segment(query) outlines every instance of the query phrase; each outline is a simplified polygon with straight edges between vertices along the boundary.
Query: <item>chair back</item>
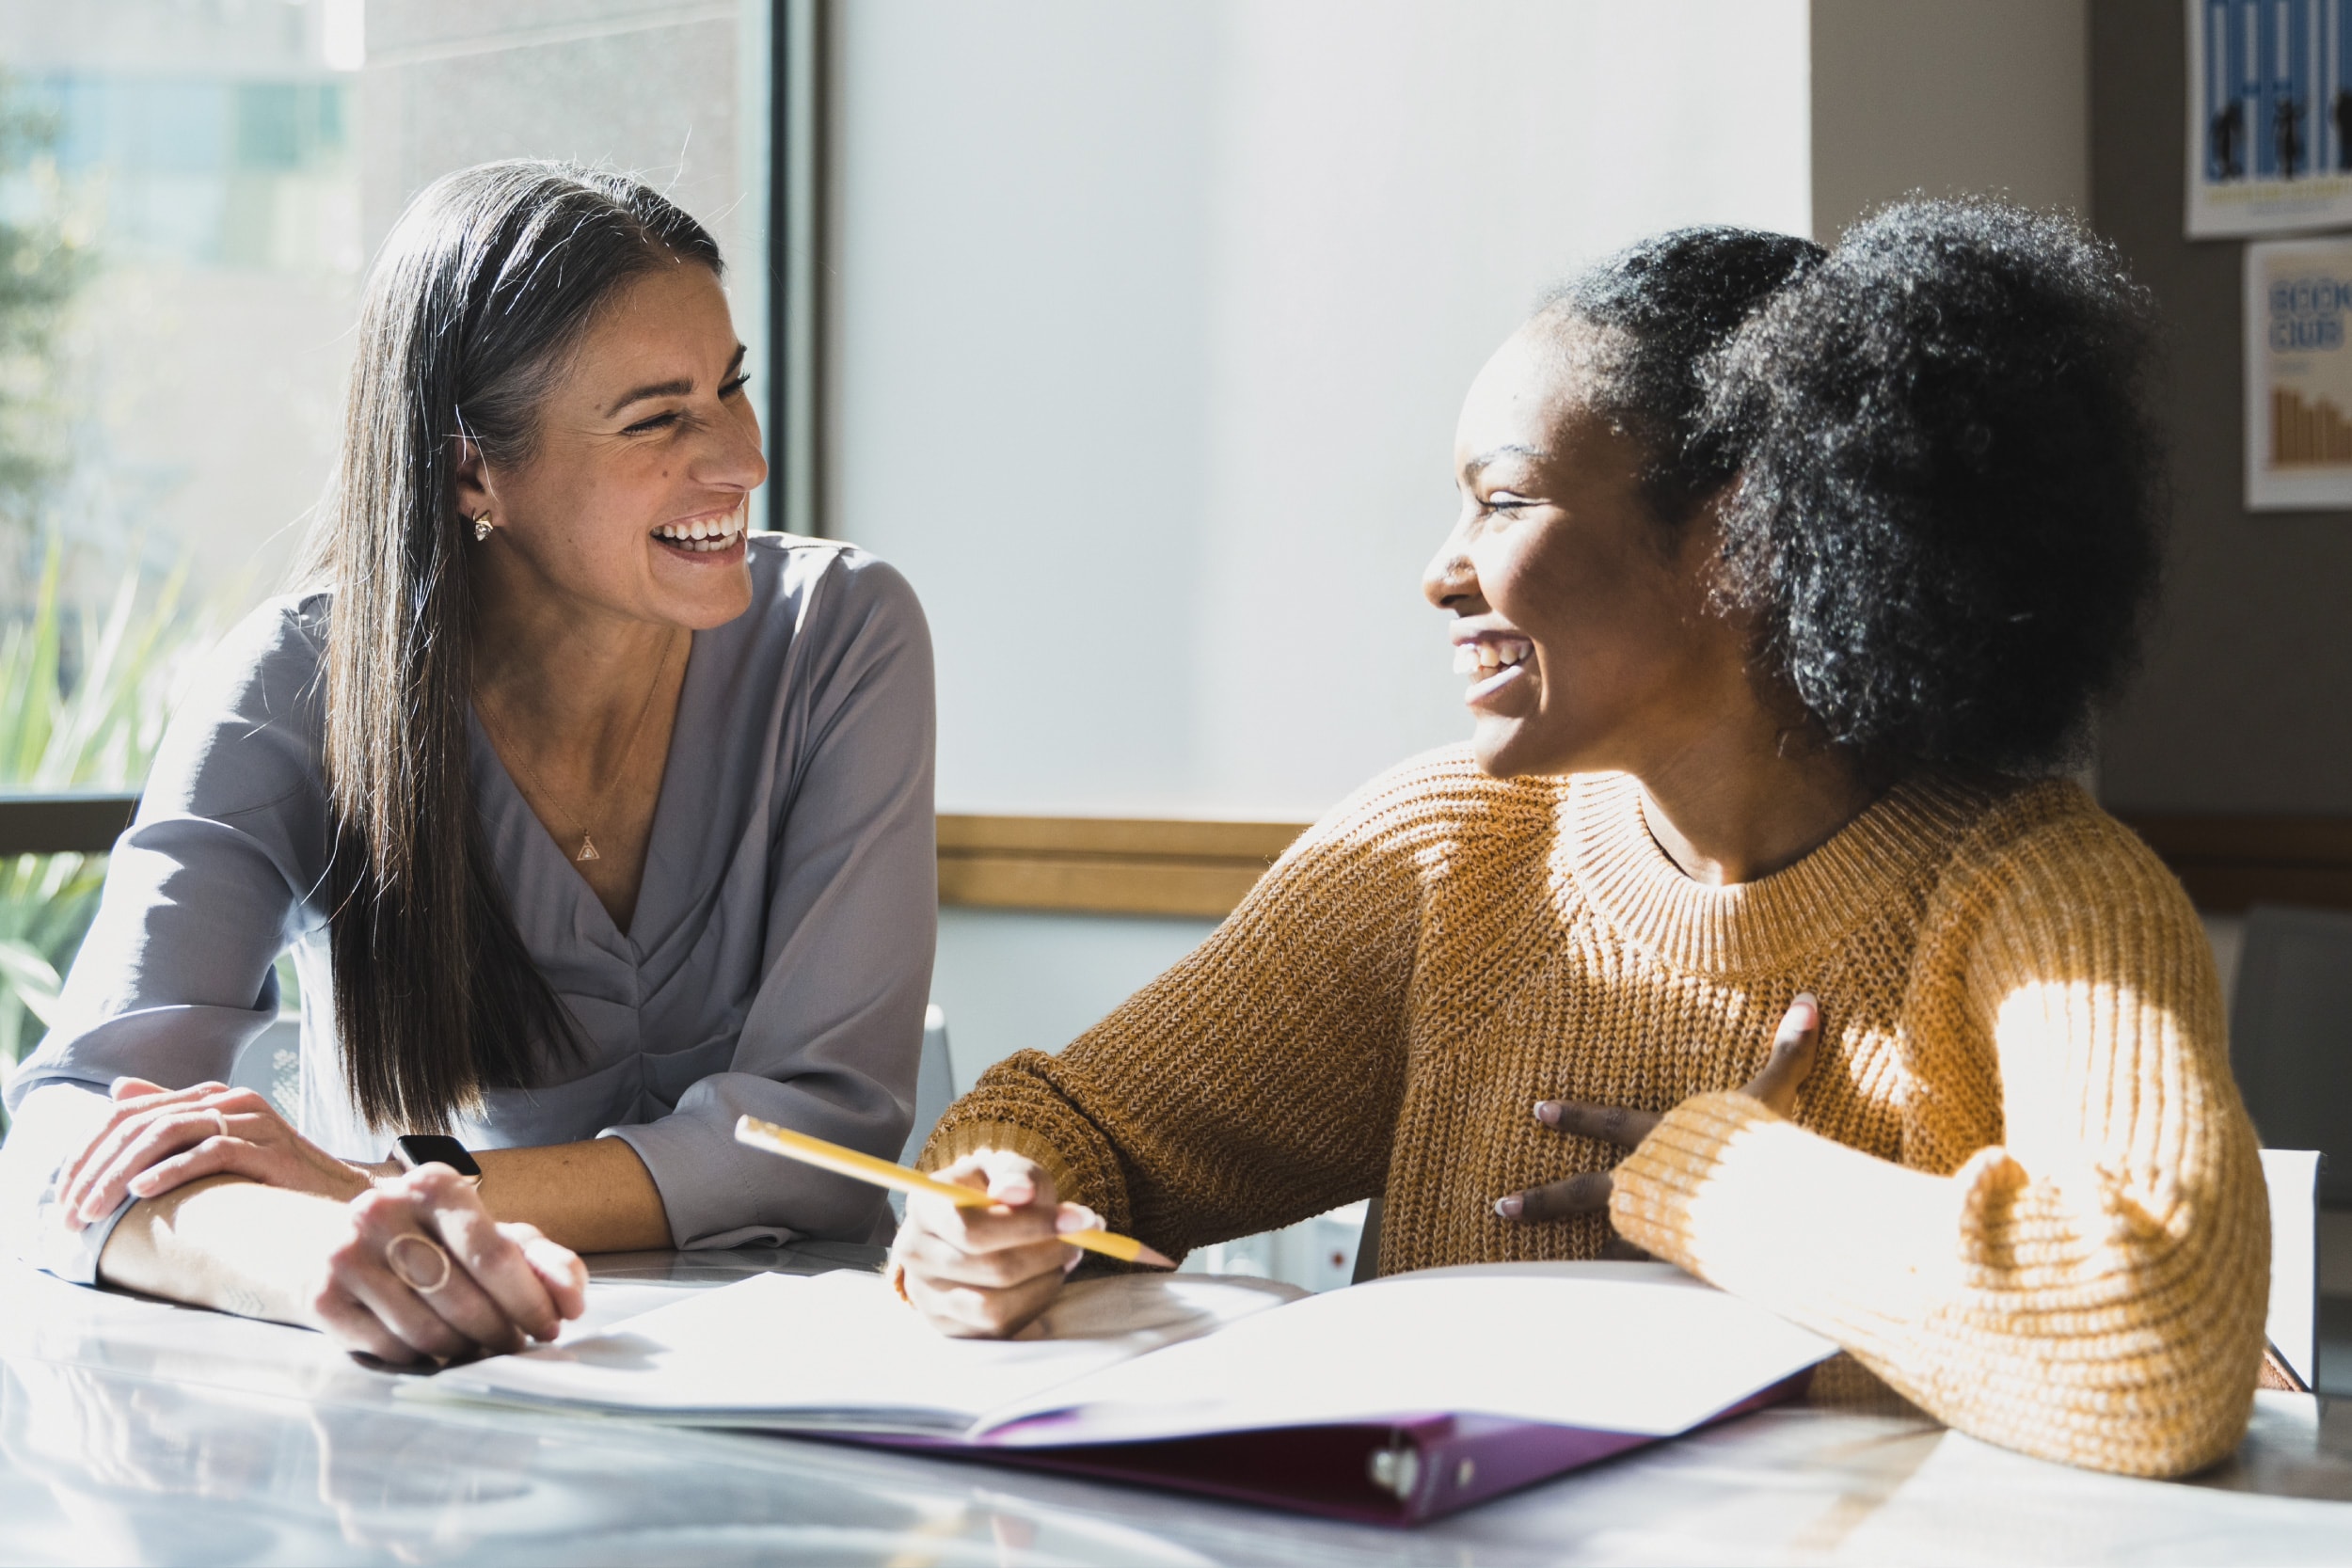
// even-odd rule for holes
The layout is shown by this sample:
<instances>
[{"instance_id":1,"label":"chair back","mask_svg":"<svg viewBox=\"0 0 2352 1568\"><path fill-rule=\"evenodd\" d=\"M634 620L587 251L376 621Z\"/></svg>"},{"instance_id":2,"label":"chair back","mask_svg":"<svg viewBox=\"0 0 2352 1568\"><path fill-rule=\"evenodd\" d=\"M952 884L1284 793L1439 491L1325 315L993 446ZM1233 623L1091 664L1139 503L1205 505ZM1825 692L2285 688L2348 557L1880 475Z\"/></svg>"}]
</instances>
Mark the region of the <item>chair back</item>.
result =
<instances>
[{"instance_id":1,"label":"chair back","mask_svg":"<svg viewBox=\"0 0 2352 1568\"><path fill-rule=\"evenodd\" d=\"M898 1163L913 1165L943 1113L955 1096L948 1045L947 1025L943 1009L934 1004L927 1007L915 1100L914 1122Z\"/></svg>"},{"instance_id":2,"label":"chair back","mask_svg":"<svg viewBox=\"0 0 2352 1568\"><path fill-rule=\"evenodd\" d=\"M2265 1148L2260 1152L2268 1194L2272 1243L2266 1334L2272 1347L2309 1388L2318 1387L2318 1286L2317 1206L2321 1155L2313 1150Z\"/></svg>"},{"instance_id":3,"label":"chair back","mask_svg":"<svg viewBox=\"0 0 2352 1568\"><path fill-rule=\"evenodd\" d=\"M2265 1147L2321 1152L2326 1158L2320 1174L2319 1202L2330 1208L2352 1207L2352 913L2258 905L2248 914L2231 1030L2231 1059L2234 1075Z\"/></svg>"}]
</instances>

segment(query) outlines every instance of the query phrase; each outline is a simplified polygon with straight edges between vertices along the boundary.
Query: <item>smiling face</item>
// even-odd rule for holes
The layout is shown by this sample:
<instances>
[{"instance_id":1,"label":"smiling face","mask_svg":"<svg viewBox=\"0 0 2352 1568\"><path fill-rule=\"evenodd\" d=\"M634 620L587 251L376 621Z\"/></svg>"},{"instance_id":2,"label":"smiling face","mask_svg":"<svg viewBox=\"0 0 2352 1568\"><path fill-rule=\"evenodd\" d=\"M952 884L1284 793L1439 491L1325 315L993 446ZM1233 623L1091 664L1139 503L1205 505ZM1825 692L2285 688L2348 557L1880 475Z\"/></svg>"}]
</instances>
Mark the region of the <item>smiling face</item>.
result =
<instances>
[{"instance_id":1,"label":"smiling face","mask_svg":"<svg viewBox=\"0 0 2352 1568\"><path fill-rule=\"evenodd\" d=\"M481 557L482 597L492 604L510 594L553 596L569 613L597 613L697 630L723 625L749 608L751 588L744 544L749 493L766 479L758 421L744 392L743 357L717 277L699 263L664 263L623 285L564 363L538 406L533 446L525 461L501 467L469 451L460 462L456 499L468 518L488 515L495 532Z\"/></svg>"},{"instance_id":2,"label":"smiling face","mask_svg":"<svg viewBox=\"0 0 2352 1568\"><path fill-rule=\"evenodd\" d=\"M1460 516L1423 580L1430 602L1455 613L1456 669L1472 678L1465 699L1475 717L1474 750L1483 768L1500 777L1618 768L1646 775L1731 710L1754 711L1742 629L1708 606L1707 571L1716 537L1704 514L1672 535L1653 515L1637 483L1643 449L1591 406L1592 368L1603 344L1584 325L1538 317L1503 344L1475 380L1461 415L1454 450Z\"/></svg>"}]
</instances>

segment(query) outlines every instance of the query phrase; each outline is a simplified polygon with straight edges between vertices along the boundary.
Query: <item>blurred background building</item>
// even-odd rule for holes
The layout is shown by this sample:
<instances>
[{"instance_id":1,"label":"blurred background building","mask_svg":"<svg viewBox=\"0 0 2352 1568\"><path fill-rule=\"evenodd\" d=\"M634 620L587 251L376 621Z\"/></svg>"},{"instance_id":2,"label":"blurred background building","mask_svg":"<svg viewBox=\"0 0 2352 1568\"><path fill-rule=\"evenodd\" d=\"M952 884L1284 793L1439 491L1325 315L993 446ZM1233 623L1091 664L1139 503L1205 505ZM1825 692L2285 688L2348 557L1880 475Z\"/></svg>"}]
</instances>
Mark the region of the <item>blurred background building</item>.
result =
<instances>
[{"instance_id":1,"label":"blurred background building","mask_svg":"<svg viewBox=\"0 0 2352 1568\"><path fill-rule=\"evenodd\" d=\"M96 0L96 4L0 4L0 53L8 138L0 182L0 222L72 256L72 284L42 345L54 356L42 453L50 483L11 517L9 589L20 601L40 576L21 558L46 539L66 546L70 596L109 592L128 561L161 578L184 565L191 600L230 612L278 586L332 461L363 264L410 195L438 173L489 157L528 154L610 163L647 174L712 222L731 255L759 255L766 202L746 202L742 54L767 61L764 6L377 4L353 0ZM736 279L739 309L757 331L765 267L756 261ZM748 73L761 93L749 121L765 120L764 71Z\"/></svg>"}]
</instances>

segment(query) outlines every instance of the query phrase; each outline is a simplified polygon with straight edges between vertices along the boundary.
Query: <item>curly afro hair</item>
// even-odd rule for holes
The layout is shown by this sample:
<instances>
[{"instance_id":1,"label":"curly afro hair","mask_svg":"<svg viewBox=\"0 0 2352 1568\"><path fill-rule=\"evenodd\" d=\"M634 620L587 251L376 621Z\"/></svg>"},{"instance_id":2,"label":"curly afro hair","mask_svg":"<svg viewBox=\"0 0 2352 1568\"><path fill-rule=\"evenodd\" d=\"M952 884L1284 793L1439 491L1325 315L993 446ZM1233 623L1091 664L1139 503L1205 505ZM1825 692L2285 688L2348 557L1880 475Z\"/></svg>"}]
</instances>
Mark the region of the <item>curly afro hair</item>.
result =
<instances>
[{"instance_id":1,"label":"curly afro hair","mask_svg":"<svg viewBox=\"0 0 2352 1568\"><path fill-rule=\"evenodd\" d=\"M1987 201L1909 201L1887 207L1850 230L1827 258L1767 299L1704 369L1707 436L1739 452L1738 479L1724 508L1725 595L1759 614L1765 667L1790 686L1831 741L1885 766L1945 764L2030 773L2068 762L2083 740L2092 707L2129 673L2159 576L2162 446L2145 397L2154 340L2153 306L2112 248L2070 219Z\"/></svg>"},{"instance_id":2,"label":"curly afro hair","mask_svg":"<svg viewBox=\"0 0 2352 1568\"><path fill-rule=\"evenodd\" d=\"M1756 615L1759 673L1793 690L1823 737L1878 769L1940 765L2032 774L2074 759L2094 706L2129 674L2160 569L2163 453L2145 394L2155 341L2152 304L2112 248L2069 218L1979 200L1893 204L1849 230L1833 251L1783 236L1720 229L1685 230L1637 245L1552 296L1547 306L1605 329L1596 403L1652 453L1642 483L1661 523L1675 533L1713 496L1724 534L1721 597Z\"/></svg>"}]
</instances>

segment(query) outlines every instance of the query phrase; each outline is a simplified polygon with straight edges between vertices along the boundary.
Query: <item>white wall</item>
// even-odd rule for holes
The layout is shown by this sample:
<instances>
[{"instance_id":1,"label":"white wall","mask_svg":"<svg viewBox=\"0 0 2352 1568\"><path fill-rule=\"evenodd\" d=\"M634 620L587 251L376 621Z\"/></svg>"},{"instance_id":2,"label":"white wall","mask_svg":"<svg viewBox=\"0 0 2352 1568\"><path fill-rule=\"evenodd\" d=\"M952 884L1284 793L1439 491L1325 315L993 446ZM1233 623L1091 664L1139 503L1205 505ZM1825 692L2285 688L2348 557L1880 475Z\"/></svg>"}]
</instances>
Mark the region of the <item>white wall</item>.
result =
<instances>
[{"instance_id":1,"label":"white wall","mask_svg":"<svg viewBox=\"0 0 2352 1568\"><path fill-rule=\"evenodd\" d=\"M1470 377L1548 281L1644 232L1709 219L1801 230L1809 222L1805 8L1801 0L1421 4L1414 0L1017 0L981 8L929 0L860 0L834 10L827 531L870 546L906 569L931 612L940 666L943 810L1313 815L1391 761L1466 734L1438 617L1419 600L1418 574L1451 522L1451 426Z\"/></svg>"},{"instance_id":2,"label":"white wall","mask_svg":"<svg viewBox=\"0 0 2352 1568\"><path fill-rule=\"evenodd\" d=\"M1192 919L1089 916L948 907L943 910L931 996L946 1014L955 1091L966 1092L988 1066L1024 1048L1059 1049L1206 938L1216 923Z\"/></svg>"}]
</instances>

